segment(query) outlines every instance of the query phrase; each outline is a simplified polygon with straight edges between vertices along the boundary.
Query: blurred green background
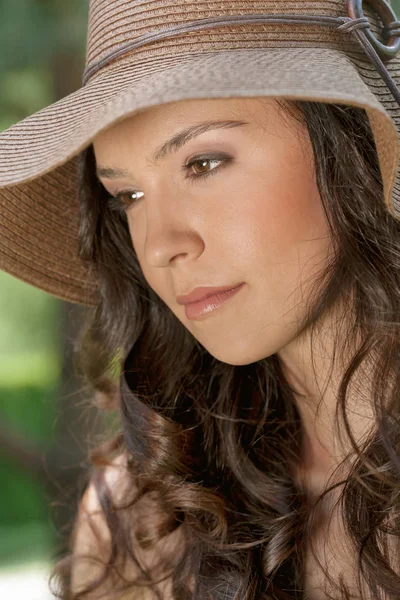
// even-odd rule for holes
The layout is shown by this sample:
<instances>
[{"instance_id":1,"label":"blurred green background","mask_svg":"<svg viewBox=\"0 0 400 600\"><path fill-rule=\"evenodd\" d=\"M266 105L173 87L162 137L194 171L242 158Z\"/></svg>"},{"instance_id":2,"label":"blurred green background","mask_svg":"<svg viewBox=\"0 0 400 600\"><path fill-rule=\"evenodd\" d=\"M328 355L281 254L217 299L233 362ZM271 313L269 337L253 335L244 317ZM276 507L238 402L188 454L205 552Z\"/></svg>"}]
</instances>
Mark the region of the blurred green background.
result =
<instances>
[{"instance_id":1,"label":"blurred green background","mask_svg":"<svg viewBox=\"0 0 400 600\"><path fill-rule=\"evenodd\" d=\"M4 581L0 576L0 597L39 599L50 598L46 589L44 573L41 580L28 578L29 592L23 594L16 586L22 579L21 564L27 573L31 565L51 565L64 552L78 498L86 483L85 474L88 443L87 436L98 428L97 413L83 406L87 396L73 368L72 355L74 340L84 315L84 309L57 299L5 273L0 271L0 572L4 574ZM0 0L0 131L79 88L84 64L88 0Z\"/></svg>"},{"instance_id":2,"label":"blurred green background","mask_svg":"<svg viewBox=\"0 0 400 600\"><path fill-rule=\"evenodd\" d=\"M34 561L49 564L64 551L64 536L69 533L77 499L84 488L88 434L102 430L96 413L82 407L85 396L71 362L74 339L84 316L84 309L61 301L0 271L0 569ZM88 0L0 0L0 131L79 88L84 65ZM0 596L17 599L17 592L5 593L0 580ZM391 2L400 15L400 0ZM46 598L44 593L38 591L37 600ZM36 600L32 592L30 587L29 600Z\"/></svg>"}]
</instances>

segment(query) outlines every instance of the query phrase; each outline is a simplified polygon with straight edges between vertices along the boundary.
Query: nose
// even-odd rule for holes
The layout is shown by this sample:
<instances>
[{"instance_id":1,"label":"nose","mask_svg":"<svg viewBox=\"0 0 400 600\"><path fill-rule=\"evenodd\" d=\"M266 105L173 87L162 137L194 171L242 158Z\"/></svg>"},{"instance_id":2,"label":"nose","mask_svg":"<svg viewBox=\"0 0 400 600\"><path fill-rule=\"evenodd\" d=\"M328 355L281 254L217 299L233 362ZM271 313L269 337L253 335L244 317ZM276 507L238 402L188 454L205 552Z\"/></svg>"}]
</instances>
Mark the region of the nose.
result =
<instances>
[{"instance_id":1,"label":"nose","mask_svg":"<svg viewBox=\"0 0 400 600\"><path fill-rule=\"evenodd\" d=\"M189 202L182 197L178 197L177 193L165 192L165 187L163 193L148 199L145 210L146 215L144 245L143 251L144 259L149 266L156 267L166 267L179 260L192 260L198 258L204 250L204 240L195 222L193 213L190 209Z\"/></svg>"}]
</instances>

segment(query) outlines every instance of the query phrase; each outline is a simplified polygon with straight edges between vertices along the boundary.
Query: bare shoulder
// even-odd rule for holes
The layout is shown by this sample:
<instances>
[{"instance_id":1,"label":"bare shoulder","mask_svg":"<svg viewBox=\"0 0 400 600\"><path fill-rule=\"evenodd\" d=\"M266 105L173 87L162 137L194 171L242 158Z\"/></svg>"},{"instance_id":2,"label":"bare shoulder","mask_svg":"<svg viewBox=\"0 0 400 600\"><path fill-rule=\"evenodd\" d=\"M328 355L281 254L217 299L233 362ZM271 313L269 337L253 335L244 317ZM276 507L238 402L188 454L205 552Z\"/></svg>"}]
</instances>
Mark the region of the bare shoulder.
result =
<instances>
[{"instance_id":1,"label":"bare shoulder","mask_svg":"<svg viewBox=\"0 0 400 600\"><path fill-rule=\"evenodd\" d=\"M95 484L91 482L83 495L79 508L72 539L72 553L71 592L77 594L85 589L104 574L105 568L111 557L112 547L112 537ZM179 529L163 537L156 550L143 548L136 537L137 530L141 528L145 520L151 529L157 526L157 505L152 506L151 498L135 505L134 514L130 509L129 519L124 519L124 510L117 512L125 527L129 527L129 534L135 554L135 561L125 559L119 566L124 578L143 580L143 573L150 569L157 579L161 572L157 567L163 563L163 559L177 554L177 549L182 546ZM121 453L110 465L105 468L102 474L103 480L113 504L119 507L135 494L134 484L127 468L127 456ZM115 579L108 577L89 594L84 595L85 600L95 600L99 598L106 600L122 600L132 597L132 591L126 595L116 593ZM171 582L169 578L156 586L166 600L172 599ZM135 598L142 600L151 600L155 597L147 587L135 589Z\"/></svg>"},{"instance_id":2,"label":"bare shoulder","mask_svg":"<svg viewBox=\"0 0 400 600\"><path fill-rule=\"evenodd\" d=\"M88 485L80 503L72 537L72 556L71 591L76 594L80 592L104 573L104 565L110 560L112 544L111 533L106 520L95 483L91 481ZM126 466L126 456L121 454L108 466L103 469L103 481L110 493L113 501L117 501L123 494L129 484ZM88 598L96 598L95 593ZM104 586L101 592L104 593Z\"/></svg>"}]
</instances>

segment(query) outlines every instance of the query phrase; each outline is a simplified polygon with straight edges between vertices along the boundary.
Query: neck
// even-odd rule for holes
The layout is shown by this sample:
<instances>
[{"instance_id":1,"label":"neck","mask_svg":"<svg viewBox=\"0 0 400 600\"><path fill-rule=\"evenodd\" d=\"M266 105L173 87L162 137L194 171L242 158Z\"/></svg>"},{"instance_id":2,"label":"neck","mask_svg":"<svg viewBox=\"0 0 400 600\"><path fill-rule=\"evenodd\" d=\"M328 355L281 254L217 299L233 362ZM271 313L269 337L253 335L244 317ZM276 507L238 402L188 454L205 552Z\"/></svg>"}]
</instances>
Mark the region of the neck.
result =
<instances>
[{"instance_id":1,"label":"neck","mask_svg":"<svg viewBox=\"0 0 400 600\"><path fill-rule=\"evenodd\" d=\"M341 322L334 318L326 320L313 337L313 348L311 348L311 339L309 334L303 335L301 339L296 339L278 353L284 375L294 391L295 402L300 415L304 434L300 476L306 476L310 486L316 493L323 488L332 474L342 476L350 466L353 456L351 442L345 433L340 408L337 423L335 418L339 395L339 386L345 370L346 363L344 353L339 353L340 360L333 361L336 355L334 342L336 335L339 339L347 339L332 325ZM368 365L364 364L355 374L348 388L346 403L346 413L352 435L358 445L364 441L375 424L372 402L372 394L368 393Z\"/></svg>"}]
</instances>

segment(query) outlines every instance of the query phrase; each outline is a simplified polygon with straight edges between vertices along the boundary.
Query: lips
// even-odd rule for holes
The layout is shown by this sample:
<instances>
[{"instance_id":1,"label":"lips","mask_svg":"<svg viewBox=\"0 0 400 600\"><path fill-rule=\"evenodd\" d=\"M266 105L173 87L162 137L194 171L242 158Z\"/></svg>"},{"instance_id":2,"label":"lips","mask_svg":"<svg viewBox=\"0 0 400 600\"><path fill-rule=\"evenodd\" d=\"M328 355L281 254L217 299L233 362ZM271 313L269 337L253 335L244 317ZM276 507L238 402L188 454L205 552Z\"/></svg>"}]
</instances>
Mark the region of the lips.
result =
<instances>
[{"instance_id":1,"label":"lips","mask_svg":"<svg viewBox=\"0 0 400 600\"><path fill-rule=\"evenodd\" d=\"M189 294L176 297L177 303L181 305L185 305L198 302L207 298L213 296L218 293L223 292L230 291L235 289L242 285L241 283L232 286L212 287L199 287L192 290Z\"/></svg>"},{"instance_id":2,"label":"lips","mask_svg":"<svg viewBox=\"0 0 400 600\"><path fill-rule=\"evenodd\" d=\"M244 282L238 286L213 293L205 297L202 299L195 302L190 302L186 304L184 308L187 319L194 320L202 320L221 310L223 306L228 304L231 299L238 294L240 294L240 290L245 286Z\"/></svg>"}]
</instances>

